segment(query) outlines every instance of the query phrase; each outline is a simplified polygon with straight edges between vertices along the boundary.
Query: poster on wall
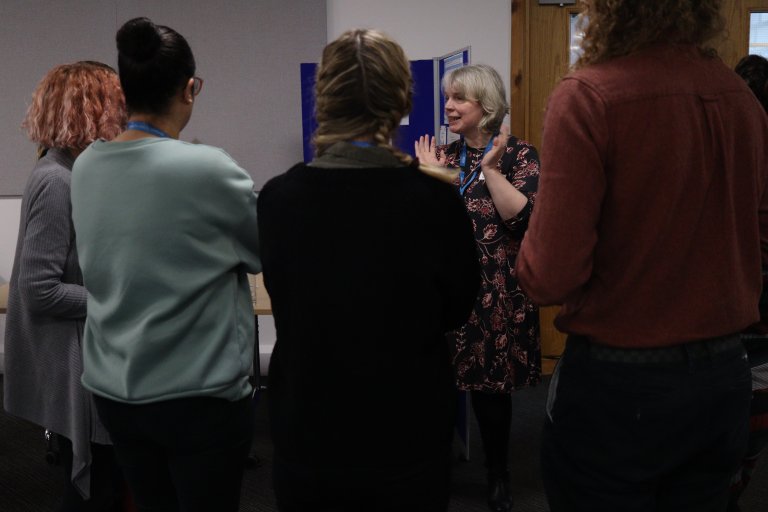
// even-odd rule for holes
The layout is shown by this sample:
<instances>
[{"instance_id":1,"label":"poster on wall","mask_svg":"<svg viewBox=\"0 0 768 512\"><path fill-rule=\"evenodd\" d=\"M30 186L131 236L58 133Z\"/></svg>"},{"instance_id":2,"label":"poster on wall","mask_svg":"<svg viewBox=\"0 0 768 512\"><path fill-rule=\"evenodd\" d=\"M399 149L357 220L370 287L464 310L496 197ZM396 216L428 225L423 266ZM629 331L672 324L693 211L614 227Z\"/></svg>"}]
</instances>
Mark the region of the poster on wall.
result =
<instances>
[{"instance_id":1,"label":"poster on wall","mask_svg":"<svg viewBox=\"0 0 768 512\"><path fill-rule=\"evenodd\" d=\"M468 46L442 56L435 59L435 95L436 99L435 106L435 128L434 132L439 145L452 143L459 138L459 135L451 133L448 129L448 121L444 110L445 100L442 89L442 81L444 76L453 70L470 64L471 54L471 48Z\"/></svg>"}]
</instances>

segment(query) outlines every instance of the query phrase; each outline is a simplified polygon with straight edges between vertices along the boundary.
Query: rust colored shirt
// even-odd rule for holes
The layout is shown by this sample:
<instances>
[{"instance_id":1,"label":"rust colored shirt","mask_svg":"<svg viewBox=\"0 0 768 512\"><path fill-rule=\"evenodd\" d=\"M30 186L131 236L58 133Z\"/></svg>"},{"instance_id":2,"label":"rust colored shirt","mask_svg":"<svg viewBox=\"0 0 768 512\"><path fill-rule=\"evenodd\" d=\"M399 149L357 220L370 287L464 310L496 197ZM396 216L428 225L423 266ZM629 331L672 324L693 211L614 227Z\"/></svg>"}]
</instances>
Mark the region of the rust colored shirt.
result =
<instances>
[{"instance_id":1,"label":"rust colored shirt","mask_svg":"<svg viewBox=\"0 0 768 512\"><path fill-rule=\"evenodd\" d=\"M566 77L550 97L544 123L541 171L537 205L516 263L521 288L540 305L563 304L555 324L562 332L585 335L597 343L625 347L651 347L666 346L738 332L758 319L758 299L761 289L761 257L768 255L768 198L765 193L768 178L768 118L744 82L717 58L708 58L693 46L661 45L579 70Z\"/></svg>"}]
</instances>

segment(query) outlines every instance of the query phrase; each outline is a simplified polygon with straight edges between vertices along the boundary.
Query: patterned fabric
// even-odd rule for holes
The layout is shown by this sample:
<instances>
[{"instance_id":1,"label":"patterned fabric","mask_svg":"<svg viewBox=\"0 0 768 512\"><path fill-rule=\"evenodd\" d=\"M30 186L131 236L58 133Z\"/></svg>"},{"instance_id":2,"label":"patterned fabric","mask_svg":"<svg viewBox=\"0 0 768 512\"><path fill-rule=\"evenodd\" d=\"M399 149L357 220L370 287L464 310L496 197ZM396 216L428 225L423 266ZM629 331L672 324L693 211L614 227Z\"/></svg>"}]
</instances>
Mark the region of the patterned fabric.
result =
<instances>
[{"instance_id":1,"label":"patterned fabric","mask_svg":"<svg viewBox=\"0 0 768 512\"><path fill-rule=\"evenodd\" d=\"M468 148L465 182L473 180L464 193L465 205L472 220L482 272L482 283L474 310L465 326L447 335L452 347L459 389L503 393L537 384L541 374L539 318L538 309L519 287L515 272L515 260L533 208L539 178L539 160L535 147L512 136L507 142L506 152L499 163L499 169L516 188L528 197L528 203L518 215L506 221L499 216L480 170L483 149ZM461 142L457 141L449 145L437 148L437 152L445 151L448 167L459 167Z\"/></svg>"}]
</instances>

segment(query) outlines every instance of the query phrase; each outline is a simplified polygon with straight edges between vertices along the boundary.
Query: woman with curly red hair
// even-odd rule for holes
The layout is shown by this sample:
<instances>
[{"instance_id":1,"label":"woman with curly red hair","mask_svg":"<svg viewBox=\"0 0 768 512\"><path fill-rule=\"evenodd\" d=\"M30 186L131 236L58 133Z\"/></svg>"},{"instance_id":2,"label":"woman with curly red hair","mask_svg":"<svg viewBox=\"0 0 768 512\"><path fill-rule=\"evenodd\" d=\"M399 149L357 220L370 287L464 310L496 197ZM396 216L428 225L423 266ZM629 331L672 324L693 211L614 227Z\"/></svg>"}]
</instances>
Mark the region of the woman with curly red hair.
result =
<instances>
[{"instance_id":1,"label":"woman with curly red hair","mask_svg":"<svg viewBox=\"0 0 768 512\"><path fill-rule=\"evenodd\" d=\"M522 288L538 305L562 305L554 325L568 336L565 349L552 379L542 440L542 473L551 511L630 512L719 512L726 511L730 482L746 450L751 390L749 363L739 333L758 320L762 261L768 261L768 251L760 241L768 239L768 150L768 120L744 82L718 58L711 46L723 31L722 0L587 0L584 53L573 72L563 79L550 96L543 125L542 168L536 207L515 268Z\"/></svg>"},{"instance_id":2,"label":"woman with curly red hair","mask_svg":"<svg viewBox=\"0 0 768 512\"><path fill-rule=\"evenodd\" d=\"M30 140L38 144L38 161L28 180L22 200L20 229L10 284L6 323L5 346L4 406L8 412L37 424L57 434L65 481L60 511L121 511L123 478L114 458L108 434L97 417L91 395L81 386L82 363L81 342L86 311L86 294L75 248L75 235L71 220L70 177L74 159L95 139L111 139L121 132L126 119L124 99L117 75L109 66L96 62L82 61L55 67L47 73L34 92L23 126Z\"/></svg>"}]
</instances>

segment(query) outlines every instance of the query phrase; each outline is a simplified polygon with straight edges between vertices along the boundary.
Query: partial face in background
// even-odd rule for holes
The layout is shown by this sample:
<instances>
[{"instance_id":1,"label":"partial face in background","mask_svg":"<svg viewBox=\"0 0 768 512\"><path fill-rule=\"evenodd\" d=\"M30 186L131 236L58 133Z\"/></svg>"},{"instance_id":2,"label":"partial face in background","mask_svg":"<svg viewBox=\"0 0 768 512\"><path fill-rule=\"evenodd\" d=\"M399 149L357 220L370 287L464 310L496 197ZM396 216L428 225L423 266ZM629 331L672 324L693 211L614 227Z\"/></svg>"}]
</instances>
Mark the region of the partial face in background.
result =
<instances>
[{"instance_id":1,"label":"partial face in background","mask_svg":"<svg viewBox=\"0 0 768 512\"><path fill-rule=\"evenodd\" d=\"M484 114L484 112L479 102L466 98L463 92L457 90L451 86L444 91L445 95L445 110L448 121L448 126L451 132L466 136L472 136L479 131L479 124Z\"/></svg>"}]
</instances>

